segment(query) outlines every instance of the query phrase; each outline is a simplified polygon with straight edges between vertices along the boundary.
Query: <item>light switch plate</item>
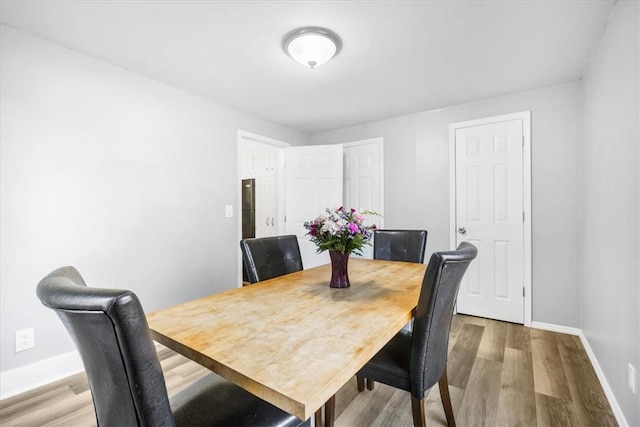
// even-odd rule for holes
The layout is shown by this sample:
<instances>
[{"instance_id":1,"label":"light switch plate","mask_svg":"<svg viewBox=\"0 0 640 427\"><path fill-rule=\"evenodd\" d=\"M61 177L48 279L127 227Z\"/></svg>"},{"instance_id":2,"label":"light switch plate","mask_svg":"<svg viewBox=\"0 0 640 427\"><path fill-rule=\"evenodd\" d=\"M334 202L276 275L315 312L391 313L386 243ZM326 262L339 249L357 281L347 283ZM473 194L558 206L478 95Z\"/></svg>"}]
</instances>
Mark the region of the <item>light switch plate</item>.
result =
<instances>
[{"instance_id":1,"label":"light switch plate","mask_svg":"<svg viewBox=\"0 0 640 427\"><path fill-rule=\"evenodd\" d=\"M233 217L233 205L226 205L225 208L225 216L226 218L230 218Z\"/></svg>"}]
</instances>

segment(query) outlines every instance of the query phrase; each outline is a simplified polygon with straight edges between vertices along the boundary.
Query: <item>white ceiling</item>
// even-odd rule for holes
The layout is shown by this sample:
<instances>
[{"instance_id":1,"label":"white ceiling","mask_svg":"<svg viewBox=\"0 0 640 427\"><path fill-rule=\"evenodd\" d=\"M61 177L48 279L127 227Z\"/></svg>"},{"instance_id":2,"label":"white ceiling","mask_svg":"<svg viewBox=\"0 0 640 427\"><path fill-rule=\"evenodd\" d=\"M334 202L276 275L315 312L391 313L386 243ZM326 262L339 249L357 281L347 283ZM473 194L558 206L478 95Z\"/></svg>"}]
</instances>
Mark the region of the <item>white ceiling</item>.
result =
<instances>
[{"instance_id":1,"label":"white ceiling","mask_svg":"<svg viewBox=\"0 0 640 427\"><path fill-rule=\"evenodd\" d=\"M0 10L2 22L148 77L287 126L311 133L578 80L586 66L590 51L604 29L615 0L483 1L84 1L1 1ZM335 59L312 71L297 64L281 50L282 37L291 30L305 25L324 26L338 33L343 41L343 49Z\"/></svg>"}]
</instances>

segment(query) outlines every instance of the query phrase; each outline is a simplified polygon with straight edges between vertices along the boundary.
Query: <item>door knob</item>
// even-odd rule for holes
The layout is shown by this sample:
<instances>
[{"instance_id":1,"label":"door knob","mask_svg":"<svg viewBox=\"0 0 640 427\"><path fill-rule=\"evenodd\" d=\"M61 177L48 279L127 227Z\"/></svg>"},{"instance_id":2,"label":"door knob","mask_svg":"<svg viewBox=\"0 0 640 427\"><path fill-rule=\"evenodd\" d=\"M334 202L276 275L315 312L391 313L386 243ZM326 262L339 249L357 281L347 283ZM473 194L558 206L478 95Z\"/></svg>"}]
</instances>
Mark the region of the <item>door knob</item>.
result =
<instances>
[{"instance_id":1,"label":"door knob","mask_svg":"<svg viewBox=\"0 0 640 427\"><path fill-rule=\"evenodd\" d=\"M461 227L458 229L458 233L462 235L466 234L466 229L465 227Z\"/></svg>"}]
</instances>

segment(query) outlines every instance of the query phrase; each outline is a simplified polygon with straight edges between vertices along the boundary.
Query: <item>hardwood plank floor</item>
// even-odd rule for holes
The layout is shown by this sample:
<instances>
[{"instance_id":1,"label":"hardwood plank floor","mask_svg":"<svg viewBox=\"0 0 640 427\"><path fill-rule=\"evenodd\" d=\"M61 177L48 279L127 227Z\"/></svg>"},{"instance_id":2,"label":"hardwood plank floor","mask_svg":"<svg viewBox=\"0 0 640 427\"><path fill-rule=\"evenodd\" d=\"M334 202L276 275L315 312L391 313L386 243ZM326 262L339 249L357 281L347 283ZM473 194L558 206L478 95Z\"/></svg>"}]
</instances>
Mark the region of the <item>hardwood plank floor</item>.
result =
<instances>
[{"instance_id":1,"label":"hardwood plank floor","mask_svg":"<svg viewBox=\"0 0 640 427\"><path fill-rule=\"evenodd\" d=\"M453 320L449 347L450 351L448 367L451 398L458 426L617 426L616 420L579 338L572 336L526 328L522 326L464 315L455 315ZM96 422L86 376L78 374L28 392L0 401L0 426L95 426ZM340 390L336 397L336 427L412 426L410 394L376 382L375 390L357 393L355 377ZM170 395L176 393L209 371L164 347L158 352ZM428 426L447 426L440 399L438 387L432 387L425 404Z\"/></svg>"}]
</instances>

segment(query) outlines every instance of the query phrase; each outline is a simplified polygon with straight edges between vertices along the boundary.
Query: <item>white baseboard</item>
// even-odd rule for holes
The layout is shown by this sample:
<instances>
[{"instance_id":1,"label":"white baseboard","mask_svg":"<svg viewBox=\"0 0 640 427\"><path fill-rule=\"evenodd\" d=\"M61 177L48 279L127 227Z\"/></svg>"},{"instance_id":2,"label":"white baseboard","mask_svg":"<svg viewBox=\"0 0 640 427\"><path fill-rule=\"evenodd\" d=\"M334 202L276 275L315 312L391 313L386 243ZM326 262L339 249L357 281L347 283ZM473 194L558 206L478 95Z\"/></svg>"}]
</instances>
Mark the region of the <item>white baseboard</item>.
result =
<instances>
[{"instance_id":1,"label":"white baseboard","mask_svg":"<svg viewBox=\"0 0 640 427\"><path fill-rule=\"evenodd\" d=\"M581 330L579 336L593 367L600 382L607 398L612 408L615 417L620 427L630 427L624 415L606 378L602 369L599 364L597 359L586 337Z\"/></svg>"},{"instance_id":2,"label":"white baseboard","mask_svg":"<svg viewBox=\"0 0 640 427\"><path fill-rule=\"evenodd\" d=\"M580 336L582 333L580 329L576 328L559 325L540 322L533 321L531 327L533 328L550 331L554 332L567 334L576 336Z\"/></svg>"},{"instance_id":3,"label":"white baseboard","mask_svg":"<svg viewBox=\"0 0 640 427\"><path fill-rule=\"evenodd\" d=\"M75 350L70 352L5 372L0 373L0 400L16 395L21 393L50 383L77 373L83 371L84 369L79 353Z\"/></svg>"},{"instance_id":4,"label":"white baseboard","mask_svg":"<svg viewBox=\"0 0 640 427\"><path fill-rule=\"evenodd\" d=\"M615 417L620 427L629 427L629 425L606 378L590 345L586 337L581 329L546 323L540 322L532 322L532 327L534 328L573 335L578 336L582 343L607 398L609 402Z\"/></svg>"}]
</instances>

